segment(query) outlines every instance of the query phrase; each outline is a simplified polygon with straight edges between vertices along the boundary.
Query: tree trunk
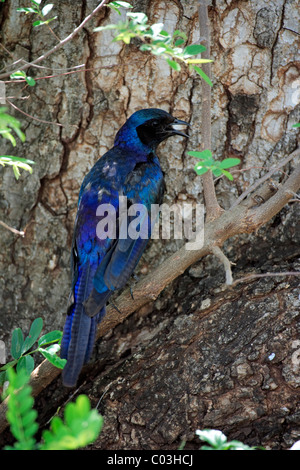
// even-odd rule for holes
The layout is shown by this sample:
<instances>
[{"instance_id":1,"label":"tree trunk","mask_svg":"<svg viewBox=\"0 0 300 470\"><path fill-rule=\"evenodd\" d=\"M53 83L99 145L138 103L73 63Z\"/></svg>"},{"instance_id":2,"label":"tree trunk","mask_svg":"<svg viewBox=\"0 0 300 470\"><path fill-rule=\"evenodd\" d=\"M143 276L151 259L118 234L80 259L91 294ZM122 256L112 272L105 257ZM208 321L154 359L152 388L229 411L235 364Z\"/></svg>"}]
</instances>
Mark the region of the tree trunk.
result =
<instances>
[{"instance_id":1,"label":"tree trunk","mask_svg":"<svg viewBox=\"0 0 300 470\"><path fill-rule=\"evenodd\" d=\"M267 275L238 283L229 288L224 286L224 270L215 257L207 256L168 286L156 300L141 308L97 343L91 364L83 371L78 392L88 394L104 416L105 424L99 439L91 448L112 449L177 449L183 439L187 441L186 448L198 448L200 444L194 430L206 428L220 429L229 437L274 449L288 449L299 437L299 372L300 366L299 311L299 277L292 275ZM7 346L7 360L12 330L19 325L26 333L32 319L43 317L45 332L63 327L70 286L70 247L79 189L84 176L99 157L112 146L115 134L132 112L144 107L160 107L191 123L190 140L171 138L158 149L167 185L166 203L203 202L201 180L193 170L196 160L186 155L186 150L199 150L202 93L200 77L184 68L178 73L168 67L162 59L139 51L137 42L130 45L111 41L113 32L93 33L94 26L119 22L118 14L105 7L66 46L40 63L45 69L31 68L26 72L36 78L55 75L38 81L33 88L18 84L7 85L7 95L14 104L35 119L14 111L26 134L26 143L12 150L9 146L1 152L35 160L33 175L24 174L16 181L10 168L0 169L0 220L27 233L23 239L1 227L0 274L0 338ZM229 208L236 198L271 167L298 147L299 133L291 125L299 121L299 1L273 0L264 6L258 1L227 2L214 0L209 9L212 44L212 151L216 159L239 157L242 163L233 183L221 177L216 183L217 200L224 209ZM225 243L225 253L236 265L233 270L234 279L252 274L299 272L299 200L294 202L288 205L257 233L232 238ZM2 42L13 58L5 51L0 61L1 68L19 58L32 61L58 43L46 26L34 29L32 16L16 12L19 2L6 2L0 6ZM164 22L167 31L178 29L187 33L189 44L200 43L196 1L134 0L134 11L144 11L152 22ZM66 37L97 5L93 0L74 1L56 1L53 11L58 18L50 24L60 39ZM73 393L62 388L59 377L35 400L42 426ZM183 244L180 240L153 240L138 267L137 274L143 277ZM293 161L273 176L273 185L279 185L296 165ZM85 63L84 71L66 74L69 68ZM16 96L29 97L23 101Z\"/></svg>"}]
</instances>

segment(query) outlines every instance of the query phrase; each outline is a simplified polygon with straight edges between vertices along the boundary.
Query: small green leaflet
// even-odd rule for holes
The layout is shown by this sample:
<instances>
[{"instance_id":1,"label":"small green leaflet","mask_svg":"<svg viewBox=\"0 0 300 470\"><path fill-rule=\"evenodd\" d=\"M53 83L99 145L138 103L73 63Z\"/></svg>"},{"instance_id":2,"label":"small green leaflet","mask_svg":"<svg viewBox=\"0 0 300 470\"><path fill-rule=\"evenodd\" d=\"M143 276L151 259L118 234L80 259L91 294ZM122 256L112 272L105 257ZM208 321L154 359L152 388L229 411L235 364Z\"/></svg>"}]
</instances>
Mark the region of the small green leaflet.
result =
<instances>
[{"instance_id":1,"label":"small green leaflet","mask_svg":"<svg viewBox=\"0 0 300 470\"><path fill-rule=\"evenodd\" d=\"M20 175L20 171L19 170L20 168L25 170L29 172L30 174L33 171L30 165L34 164L35 162L24 158L12 156L10 155L0 155L0 165L4 166L8 165L12 166L16 179L18 179Z\"/></svg>"},{"instance_id":2,"label":"small green leaflet","mask_svg":"<svg viewBox=\"0 0 300 470\"><path fill-rule=\"evenodd\" d=\"M201 68L195 65L193 65L194 70L202 77L204 81L212 87L213 85L212 81L210 79Z\"/></svg>"},{"instance_id":3,"label":"small green leaflet","mask_svg":"<svg viewBox=\"0 0 300 470\"><path fill-rule=\"evenodd\" d=\"M212 158L212 152L210 150L206 149L207 150L199 151L191 151L187 152L188 155L201 159L206 160L210 158Z\"/></svg>"},{"instance_id":4,"label":"small green leaflet","mask_svg":"<svg viewBox=\"0 0 300 470\"><path fill-rule=\"evenodd\" d=\"M63 369L66 363L66 360L59 357L56 353L60 350L60 346L57 344L53 344L47 348L43 348L39 347L39 352L52 364L56 367L62 369Z\"/></svg>"},{"instance_id":5,"label":"small green leaflet","mask_svg":"<svg viewBox=\"0 0 300 470\"><path fill-rule=\"evenodd\" d=\"M29 350L38 339L42 330L43 326L43 322L42 318L37 318L32 322L28 336L26 337L21 350L21 354L23 354Z\"/></svg>"},{"instance_id":6,"label":"small green leaflet","mask_svg":"<svg viewBox=\"0 0 300 470\"><path fill-rule=\"evenodd\" d=\"M181 68L180 64L175 61L170 59L166 59L167 63L171 66L170 67L177 71L180 71L181 69Z\"/></svg>"},{"instance_id":7,"label":"small green leaflet","mask_svg":"<svg viewBox=\"0 0 300 470\"><path fill-rule=\"evenodd\" d=\"M33 21L33 26L36 27L37 27L44 24L49 24L49 23L57 18L57 16L53 17L49 19L44 21L42 20L38 20L34 22Z\"/></svg>"},{"instance_id":8,"label":"small green leaflet","mask_svg":"<svg viewBox=\"0 0 300 470\"><path fill-rule=\"evenodd\" d=\"M29 86L33 86L37 83L36 82L32 77L25 75L27 74L23 71L17 71L13 73L10 76L11 79L25 79Z\"/></svg>"},{"instance_id":9,"label":"small green leaflet","mask_svg":"<svg viewBox=\"0 0 300 470\"><path fill-rule=\"evenodd\" d=\"M41 11L43 16L45 16L50 12L53 7L53 4L49 4L45 5L42 9L42 11Z\"/></svg>"},{"instance_id":10,"label":"small green leaflet","mask_svg":"<svg viewBox=\"0 0 300 470\"><path fill-rule=\"evenodd\" d=\"M16 367L16 371L18 372L21 370L25 370L28 375L30 375L34 369L34 360L32 356L30 355L24 355L26 356L22 356L17 363Z\"/></svg>"},{"instance_id":11,"label":"small green leaflet","mask_svg":"<svg viewBox=\"0 0 300 470\"><path fill-rule=\"evenodd\" d=\"M56 416L51 420L50 430L45 430L42 435L44 443L43 443L41 448L44 450L71 450L86 446L94 441L98 437L103 425L103 417L95 409L91 409L90 401L86 395L79 395L77 398L75 403L68 403L65 408L64 413L64 422L60 417Z\"/></svg>"},{"instance_id":12,"label":"small green leaflet","mask_svg":"<svg viewBox=\"0 0 300 470\"><path fill-rule=\"evenodd\" d=\"M185 57L189 57L195 55L196 55L205 51L206 51L206 47L202 45L190 45L186 47L183 52Z\"/></svg>"},{"instance_id":13,"label":"small green leaflet","mask_svg":"<svg viewBox=\"0 0 300 470\"><path fill-rule=\"evenodd\" d=\"M12 335L11 350L11 354L14 359L19 359L21 355L21 351L24 341L24 339L22 331L20 328L16 328L13 332Z\"/></svg>"},{"instance_id":14,"label":"small green leaflet","mask_svg":"<svg viewBox=\"0 0 300 470\"><path fill-rule=\"evenodd\" d=\"M227 158L220 162L213 159L212 152L208 149L202 151L190 151L186 153L191 156L202 160L196 164L194 168L195 172L199 175L202 175L208 171L211 170L214 176L218 177L224 174L228 179L232 181L233 177L230 172L226 171L226 169L240 164L240 159L236 158Z\"/></svg>"}]
</instances>

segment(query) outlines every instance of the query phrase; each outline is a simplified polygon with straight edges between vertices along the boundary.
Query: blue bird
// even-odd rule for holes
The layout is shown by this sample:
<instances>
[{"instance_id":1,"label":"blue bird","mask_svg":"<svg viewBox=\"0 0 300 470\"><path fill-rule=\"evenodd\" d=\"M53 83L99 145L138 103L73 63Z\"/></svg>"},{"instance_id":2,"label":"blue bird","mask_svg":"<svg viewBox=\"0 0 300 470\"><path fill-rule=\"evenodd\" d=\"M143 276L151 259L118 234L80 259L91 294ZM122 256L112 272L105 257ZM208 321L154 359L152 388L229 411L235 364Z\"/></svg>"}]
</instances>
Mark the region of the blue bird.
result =
<instances>
[{"instance_id":1,"label":"blue bird","mask_svg":"<svg viewBox=\"0 0 300 470\"><path fill-rule=\"evenodd\" d=\"M185 137L189 136L173 127L174 124L189 125L184 121L179 120L160 109L151 108L137 111L129 118L117 133L113 147L100 158L85 177L80 190L72 246L71 260L72 274L71 300L64 328L61 346L61 357L67 360L62 376L64 385L70 387L75 386L82 367L90 358L94 343L97 324L104 317L106 303L113 292L125 286L145 249L151 234L151 226L150 213L152 204L161 204L165 189L164 179L159 160L155 152L158 145L167 138L176 134ZM129 230L134 218L129 209L135 207L145 208L140 211L136 228L137 235ZM121 196L126 204L125 211L120 206Z\"/></svg>"}]
</instances>

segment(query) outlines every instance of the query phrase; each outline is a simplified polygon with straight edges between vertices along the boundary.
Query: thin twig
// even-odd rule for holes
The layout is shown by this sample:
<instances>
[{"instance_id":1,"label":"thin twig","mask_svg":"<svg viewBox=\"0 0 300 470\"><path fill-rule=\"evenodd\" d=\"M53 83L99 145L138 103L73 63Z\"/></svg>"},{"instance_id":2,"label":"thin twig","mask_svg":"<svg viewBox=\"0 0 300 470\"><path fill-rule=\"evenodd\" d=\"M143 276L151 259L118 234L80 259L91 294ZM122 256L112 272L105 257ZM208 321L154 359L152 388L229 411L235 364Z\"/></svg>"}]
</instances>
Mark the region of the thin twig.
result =
<instances>
[{"instance_id":1,"label":"thin twig","mask_svg":"<svg viewBox=\"0 0 300 470\"><path fill-rule=\"evenodd\" d=\"M25 237L25 233L24 231L20 231L9 226L5 223L2 221L0 221L0 225L2 225L2 226L10 231L15 234L19 235L23 237Z\"/></svg>"},{"instance_id":2,"label":"thin twig","mask_svg":"<svg viewBox=\"0 0 300 470\"><path fill-rule=\"evenodd\" d=\"M231 286L233 282L233 278L231 269L231 265L233 264L222 251L219 246L213 246L212 251L213 254L223 263L225 270L226 280L226 284Z\"/></svg>"},{"instance_id":3,"label":"thin twig","mask_svg":"<svg viewBox=\"0 0 300 470\"><path fill-rule=\"evenodd\" d=\"M202 98L201 121L201 150L211 149L211 86L202 79ZM217 201L214 184L212 172L208 170L202 177L203 192L206 206L206 216L207 220L212 220L220 216L224 212ZM202 54L203 59L210 59L210 26L209 22L207 0L199 0L198 5L198 14L201 40L206 49ZM202 65L203 70L208 77L211 78L211 66L209 62Z\"/></svg>"},{"instance_id":4,"label":"thin twig","mask_svg":"<svg viewBox=\"0 0 300 470\"><path fill-rule=\"evenodd\" d=\"M104 66L94 67L86 69L75 70L64 72L58 73L60 74L56 74L40 77L34 77L35 81L40 80L58 77L61 76L72 74L83 72L91 71L95 71L98 69L109 69L113 67L114 66L110 65L108 66ZM12 80L4 81L2 82L8 84L17 83L27 83L25 79L15 79L17 80Z\"/></svg>"},{"instance_id":5,"label":"thin twig","mask_svg":"<svg viewBox=\"0 0 300 470\"><path fill-rule=\"evenodd\" d=\"M23 65L17 70L26 70L30 67L42 61L51 55L64 46L75 37L80 30L83 29L87 22L109 1L107 0L102 0L100 4L83 20L77 28L75 28L71 34L62 40L51 49L33 61ZM0 79L6 78L10 76L12 72L8 72L0 75Z\"/></svg>"},{"instance_id":6,"label":"thin twig","mask_svg":"<svg viewBox=\"0 0 300 470\"><path fill-rule=\"evenodd\" d=\"M35 120L39 122L48 124L55 125L62 127L66 127L63 124L52 121L49 121L38 118L31 115L22 110L12 103L10 100L6 99L7 103L8 103L15 109L23 114L27 117L31 119ZM71 126L77 128L77 126L73 125Z\"/></svg>"},{"instance_id":7,"label":"thin twig","mask_svg":"<svg viewBox=\"0 0 300 470\"><path fill-rule=\"evenodd\" d=\"M253 279L260 278L270 277L283 276L300 276L300 271L289 271L285 272L269 272L258 274L253 273L237 279L232 283L232 287L238 284L239 283L246 282Z\"/></svg>"},{"instance_id":8,"label":"thin twig","mask_svg":"<svg viewBox=\"0 0 300 470\"><path fill-rule=\"evenodd\" d=\"M30 63L24 59L18 59L18 61L20 61L24 63L25 64L30 64L30 67L46 70L50 70L60 72L65 72L79 68L85 66L85 64L82 64L66 68L56 68L49 66L43 66L35 64ZM5 83L13 83L17 81L22 81L20 80L10 80ZM14 64L9 64L12 65Z\"/></svg>"},{"instance_id":9,"label":"thin twig","mask_svg":"<svg viewBox=\"0 0 300 470\"><path fill-rule=\"evenodd\" d=\"M258 180L251 186L239 196L233 204L231 208L233 208L240 204L242 200L246 198L246 196L257 189L260 185L266 181L278 170L296 157L300 155L300 149L298 148L288 156L275 166L270 169L265 175Z\"/></svg>"}]
</instances>

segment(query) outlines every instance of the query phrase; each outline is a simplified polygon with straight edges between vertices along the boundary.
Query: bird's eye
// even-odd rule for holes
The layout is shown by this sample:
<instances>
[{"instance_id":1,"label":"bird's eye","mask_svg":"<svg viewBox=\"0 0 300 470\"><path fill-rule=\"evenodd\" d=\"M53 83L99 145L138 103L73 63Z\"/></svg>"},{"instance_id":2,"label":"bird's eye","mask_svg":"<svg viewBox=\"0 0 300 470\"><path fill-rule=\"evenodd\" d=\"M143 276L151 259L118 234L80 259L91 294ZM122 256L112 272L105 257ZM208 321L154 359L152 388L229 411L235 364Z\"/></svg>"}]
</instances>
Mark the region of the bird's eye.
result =
<instances>
[{"instance_id":1,"label":"bird's eye","mask_svg":"<svg viewBox=\"0 0 300 470\"><path fill-rule=\"evenodd\" d=\"M158 121L157 120L153 120L151 123L152 128L153 127L157 127L158 125Z\"/></svg>"}]
</instances>

